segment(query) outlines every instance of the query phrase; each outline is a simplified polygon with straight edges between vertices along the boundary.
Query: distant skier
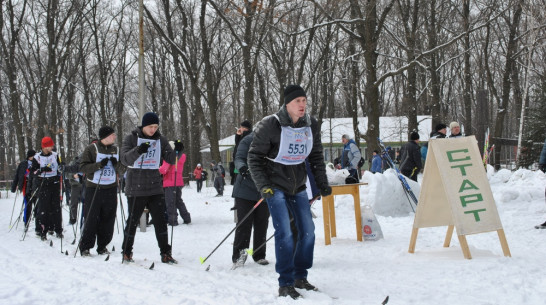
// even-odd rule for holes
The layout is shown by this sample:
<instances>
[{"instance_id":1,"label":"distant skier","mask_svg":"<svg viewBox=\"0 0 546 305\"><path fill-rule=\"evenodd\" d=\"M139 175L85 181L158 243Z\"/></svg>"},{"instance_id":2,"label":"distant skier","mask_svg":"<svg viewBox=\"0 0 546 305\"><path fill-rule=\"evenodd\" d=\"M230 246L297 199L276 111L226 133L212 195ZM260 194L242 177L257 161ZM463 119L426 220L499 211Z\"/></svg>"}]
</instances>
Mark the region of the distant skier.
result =
<instances>
[{"instance_id":1,"label":"distant skier","mask_svg":"<svg viewBox=\"0 0 546 305\"><path fill-rule=\"evenodd\" d=\"M400 153L400 172L405 176L417 182L417 177L423 166L422 166L419 142L420 137L418 132L415 131L410 133L410 139L407 143L402 146Z\"/></svg>"},{"instance_id":2,"label":"distant skier","mask_svg":"<svg viewBox=\"0 0 546 305\"><path fill-rule=\"evenodd\" d=\"M27 224L31 217L32 209L32 203L29 201L35 201L32 197L30 178L30 171L34 157L37 152L31 149L27 151L26 160L20 162L18 166L14 177L12 183L11 188L11 192L14 193L18 190L23 194L24 200L24 210L23 219L25 226L25 230L28 228L28 224Z\"/></svg>"}]
</instances>

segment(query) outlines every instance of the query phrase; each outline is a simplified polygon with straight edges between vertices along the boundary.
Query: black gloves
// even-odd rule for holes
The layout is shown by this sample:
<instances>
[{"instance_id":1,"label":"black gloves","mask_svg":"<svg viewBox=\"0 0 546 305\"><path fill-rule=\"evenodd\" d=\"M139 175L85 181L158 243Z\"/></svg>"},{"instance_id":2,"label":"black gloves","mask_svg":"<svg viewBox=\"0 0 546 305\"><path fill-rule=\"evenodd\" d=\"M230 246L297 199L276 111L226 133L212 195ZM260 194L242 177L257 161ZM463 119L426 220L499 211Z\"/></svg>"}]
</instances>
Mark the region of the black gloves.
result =
<instances>
[{"instance_id":1,"label":"black gloves","mask_svg":"<svg viewBox=\"0 0 546 305\"><path fill-rule=\"evenodd\" d=\"M267 187L263 187L260 192L263 199L267 199L266 200L272 197L273 197L274 193L273 189L271 187L265 186Z\"/></svg>"},{"instance_id":2,"label":"black gloves","mask_svg":"<svg viewBox=\"0 0 546 305\"><path fill-rule=\"evenodd\" d=\"M331 186L326 185L326 186L321 188L320 191L321 196L328 196L332 194L332 190Z\"/></svg>"},{"instance_id":3,"label":"black gloves","mask_svg":"<svg viewBox=\"0 0 546 305\"><path fill-rule=\"evenodd\" d=\"M239 174L243 176L245 178L249 176L250 174L250 173L247 166L242 166L239 170Z\"/></svg>"},{"instance_id":4,"label":"black gloves","mask_svg":"<svg viewBox=\"0 0 546 305\"><path fill-rule=\"evenodd\" d=\"M115 157L110 157L110 160L112 164L112 166L116 166L116 165L118 161Z\"/></svg>"},{"instance_id":5,"label":"black gloves","mask_svg":"<svg viewBox=\"0 0 546 305\"><path fill-rule=\"evenodd\" d=\"M105 167L108 163L109 159L110 158L105 158L100 161L101 168Z\"/></svg>"},{"instance_id":6,"label":"black gloves","mask_svg":"<svg viewBox=\"0 0 546 305\"><path fill-rule=\"evenodd\" d=\"M181 152L184 148L184 146L181 140L176 140L174 143L174 149L177 153Z\"/></svg>"},{"instance_id":7,"label":"black gloves","mask_svg":"<svg viewBox=\"0 0 546 305\"><path fill-rule=\"evenodd\" d=\"M137 147L137 151L139 154L143 154L147 152L149 147L150 147L150 143L148 142L144 142L140 144L141 145Z\"/></svg>"},{"instance_id":8,"label":"black gloves","mask_svg":"<svg viewBox=\"0 0 546 305\"><path fill-rule=\"evenodd\" d=\"M46 167L41 167L39 171L41 173L50 172L52 171L51 167L45 166Z\"/></svg>"}]
</instances>

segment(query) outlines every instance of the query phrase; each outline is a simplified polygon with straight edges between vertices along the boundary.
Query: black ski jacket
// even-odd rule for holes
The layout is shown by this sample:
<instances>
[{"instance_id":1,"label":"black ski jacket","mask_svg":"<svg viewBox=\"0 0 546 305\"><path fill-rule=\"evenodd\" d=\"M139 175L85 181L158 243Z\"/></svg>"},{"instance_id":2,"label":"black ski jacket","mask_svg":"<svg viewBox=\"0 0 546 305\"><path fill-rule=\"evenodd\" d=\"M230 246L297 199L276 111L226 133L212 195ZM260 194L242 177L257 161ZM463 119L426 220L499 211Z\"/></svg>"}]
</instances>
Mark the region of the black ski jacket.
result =
<instances>
[{"instance_id":1,"label":"black ski jacket","mask_svg":"<svg viewBox=\"0 0 546 305\"><path fill-rule=\"evenodd\" d=\"M252 178L256 184L257 189L261 191L265 187L277 188L288 194L293 195L301 191L306 189L307 172L305 162L295 165L285 165L271 161L277 157L279 149L281 133L281 126L290 126L296 128L310 126L313 136L313 146L308 158L309 163L319 189L325 188L328 184L326 175L320 130L317 120L311 117L307 114L301 118L294 124L291 119L287 111L285 105L277 112L276 116L272 115L266 117L261 120L254 131L254 137L248 155L248 164Z\"/></svg>"}]
</instances>

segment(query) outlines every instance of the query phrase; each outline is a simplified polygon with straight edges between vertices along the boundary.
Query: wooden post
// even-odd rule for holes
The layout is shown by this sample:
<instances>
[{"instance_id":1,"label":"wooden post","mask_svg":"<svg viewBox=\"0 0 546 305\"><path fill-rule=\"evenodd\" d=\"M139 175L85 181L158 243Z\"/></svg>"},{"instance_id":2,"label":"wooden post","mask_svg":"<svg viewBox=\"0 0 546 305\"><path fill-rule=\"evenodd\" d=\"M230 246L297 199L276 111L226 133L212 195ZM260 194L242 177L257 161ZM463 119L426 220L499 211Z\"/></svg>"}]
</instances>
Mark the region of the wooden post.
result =
<instances>
[{"instance_id":1,"label":"wooden post","mask_svg":"<svg viewBox=\"0 0 546 305\"><path fill-rule=\"evenodd\" d=\"M445 239L444 243L444 247L449 247L450 245L451 240L454 228L454 225L449 225L447 230Z\"/></svg>"}]
</instances>

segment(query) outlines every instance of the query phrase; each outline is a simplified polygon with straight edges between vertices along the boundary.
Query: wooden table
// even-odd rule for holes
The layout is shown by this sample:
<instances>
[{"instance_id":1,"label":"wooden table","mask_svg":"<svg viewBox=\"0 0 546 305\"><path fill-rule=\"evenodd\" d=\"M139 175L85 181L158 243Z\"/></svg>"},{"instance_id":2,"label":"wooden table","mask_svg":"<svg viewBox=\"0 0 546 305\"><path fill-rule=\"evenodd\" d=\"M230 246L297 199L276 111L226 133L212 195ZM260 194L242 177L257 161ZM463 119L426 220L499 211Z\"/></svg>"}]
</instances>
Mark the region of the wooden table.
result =
<instances>
[{"instance_id":1,"label":"wooden table","mask_svg":"<svg viewBox=\"0 0 546 305\"><path fill-rule=\"evenodd\" d=\"M360 183L356 184L332 185L332 194L328 196L322 197L323 209L323 216L325 240L326 245L331 245L331 237L336 237L336 228L335 216L334 195L352 195L354 199L355 220L356 224L357 240L362 242L362 226L360 202L359 187L361 185L367 185L367 183Z\"/></svg>"}]
</instances>

